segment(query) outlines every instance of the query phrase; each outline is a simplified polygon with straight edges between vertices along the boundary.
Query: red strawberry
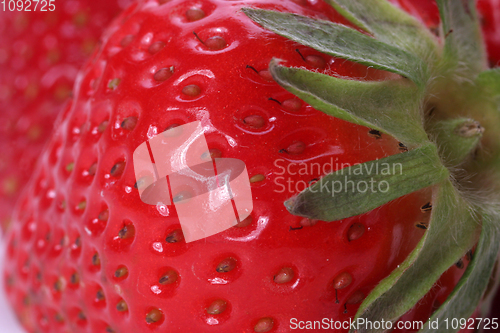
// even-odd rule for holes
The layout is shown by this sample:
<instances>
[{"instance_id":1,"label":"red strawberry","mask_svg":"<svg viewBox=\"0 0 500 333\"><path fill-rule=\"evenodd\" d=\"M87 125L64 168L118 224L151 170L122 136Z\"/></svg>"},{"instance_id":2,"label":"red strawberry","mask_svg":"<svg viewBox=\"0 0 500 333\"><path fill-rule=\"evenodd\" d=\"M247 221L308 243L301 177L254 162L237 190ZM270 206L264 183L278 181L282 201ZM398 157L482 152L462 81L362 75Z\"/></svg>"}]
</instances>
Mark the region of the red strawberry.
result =
<instances>
[{"instance_id":1,"label":"red strawberry","mask_svg":"<svg viewBox=\"0 0 500 333\"><path fill-rule=\"evenodd\" d=\"M500 65L500 0L478 0L478 8L481 13L482 17L482 23L484 36L487 44L487 48L490 61L496 66Z\"/></svg>"},{"instance_id":2,"label":"red strawberry","mask_svg":"<svg viewBox=\"0 0 500 333\"><path fill-rule=\"evenodd\" d=\"M0 225L5 226L10 219L12 208L24 186L33 172L33 167L52 130L57 115L70 95L77 72L96 45L104 28L118 12L120 8L118 1L94 1L81 0L62 3L55 3L55 11L33 11L36 3L31 6L31 12L15 11L0 11L0 107L2 111L0 115L0 150L2 154L0 161ZM42 9L43 1L38 7Z\"/></svg>"},{"instance_id":3,"label":"red strawberry","mask_svg":"<svg viewBox=\"0 0 500 333\"><path fill-rule=\"evenodd\" d=\"M370 87L393 83L399 88L428 84L411 67L404 79L398 72L399 59L393 58L392 74L327 55L281 37L257 25L241 11L241 7L265 8L349 24L324 1L209 1L151 0L132 5L106 32L102 44L79 76L71 104L67 107L19 205L8 238L6 277L8 296L24 326L31 332L148 332L155 329L167 332L288 332L295 327L329 318L336 322L352 320L361 303L383 279L399 267L408 272L420 262L404 261L420 240L436 234L433 227L456 216L462 218L466 205L444 205L441 194L455 165L443 167L459 160L466 173L469 166L483 164L482 150L471 156L477 142L464 152L462 148L482 135L482 128L466 122L449 133L460 147L441 137L440 128L448 129L448 123L429 123L423 138L384 125L385 109L393 105L406 109L406 100L377 100L370 105L381 110L381 122L370 128L346 122L315 109L279 86L272 78L285 85L272 58L280 58L286 66L303 68L323 74L315 78L350 78L346 85L365 80ZM141 144L168 129L200 120L210 149L204 156L244 160L250 177L254 207L251 217L221 233L192 243L186 243L175 206L145 204L140 200L133 165L133 151ZM319 179L327 179L332 171L381 158L398 159L407 168L409 155L418 162L408 172L429 171L399 184L420 186L420 190L402 196L362 215L358 208L386 195L381 192L335 209L333 213L349 208L358 213L330 224L312 217L331 214L303 196L289 199ZM402 320L427 320L433 311L445 302L468 265L470 258L460 259L474 244L478 224L465 220L466 229L456 219L456 228L444 229L445 237L432 247L445 252L428 260L425 273L435 275L434 266L451 256L457 263L440 278L430 292L408 288L417 297L410 307L427 294ZM456 96L444 93L439 81L407 98L415 99L423 92L430 92L425 114L446 118L448 99ZM375 96L364 90L347 102L353 109ZM326 98L354 97L351 90L331 90L325 85ZM419 145L417 140L427 140L427 134L442 144L439 158L433 159L434 143ZM372 38L348 30L352 44ZM468 241L447 254L450 240ZM366 114L348 119L359 124ZM485 148L496 148L492 141L484 141ZM404 136L400 142L386 133ZM403 51L398 55L416 62ZM456 198L446 191L444 199ZM482 242L476 251L483 255ZM472 230L465 238L464 230Z\"/></svg>"}]
</instances>

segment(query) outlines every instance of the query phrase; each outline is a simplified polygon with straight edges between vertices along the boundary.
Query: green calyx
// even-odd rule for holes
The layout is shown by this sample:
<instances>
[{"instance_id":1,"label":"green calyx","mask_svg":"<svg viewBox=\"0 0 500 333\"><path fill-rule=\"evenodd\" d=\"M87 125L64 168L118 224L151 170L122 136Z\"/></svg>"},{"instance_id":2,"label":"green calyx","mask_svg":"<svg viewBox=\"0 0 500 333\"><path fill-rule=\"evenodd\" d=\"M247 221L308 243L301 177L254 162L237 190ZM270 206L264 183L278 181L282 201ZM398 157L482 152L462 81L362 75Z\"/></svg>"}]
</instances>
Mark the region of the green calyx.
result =
<instances>
[{"instance_id":1,"label":"green calyx","mask_svg":"<svg viewBox=\"0 0 500 333\"><path fill-rule=\"evenodd\" d=\"M419 244L402 264L378 285L361 305L356 317L374 321L396 321L416 304L432 287L443 273L476 245L475 254L461 280L446 302L434 312L431 320L439 319L468 318L477 307L487 288L500 247L500 97L500 69L488 69L475 0L437 0L442 22L438 37L414 18L384 0L325 0L347 19L370 35L333 23L292 14L256 9L244 8L244 13L257 23L278 34L324 53L397 74L399 78L376 82L348 80L297 68L290 68L274 59L270 65L270 73L280 85L323 113L394 136L407 151L383 159L349 167L325 176L307 189L286 201L285 205L291 214L327 221L334 221L365 213L401 196L431 186L433 190L432 213L427 229ZM354 184L374 180L375 191L360 190ZM356 333L385 331L358 327ZM342 191L336 191L336 181L345 184ZM370 172L375 168L385 168L386 172ZM430 332L428 326L419 332Z\"/></svg>"}]
</instances>

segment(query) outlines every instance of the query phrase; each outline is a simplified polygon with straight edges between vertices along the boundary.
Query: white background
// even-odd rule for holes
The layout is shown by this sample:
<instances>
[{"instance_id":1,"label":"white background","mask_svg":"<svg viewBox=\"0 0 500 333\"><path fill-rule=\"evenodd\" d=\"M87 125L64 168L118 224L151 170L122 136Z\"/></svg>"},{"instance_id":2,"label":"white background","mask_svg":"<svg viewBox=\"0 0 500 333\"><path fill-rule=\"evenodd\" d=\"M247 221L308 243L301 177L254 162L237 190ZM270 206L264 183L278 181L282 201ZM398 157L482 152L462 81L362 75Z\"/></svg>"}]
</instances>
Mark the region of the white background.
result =
<instances>
[{"instance_id":1,"label":"white background","mask_svg":"<svg viewBox=\"0 0 500 333\"><path fill-rule=\"evenodd\" d=\"M5 237L0 232L0 331L6 333L25 333L21 326L18 322L7 301L4 289L3 272L3 266L5 250L4 241Z\"/></svg>"}]
</instances>

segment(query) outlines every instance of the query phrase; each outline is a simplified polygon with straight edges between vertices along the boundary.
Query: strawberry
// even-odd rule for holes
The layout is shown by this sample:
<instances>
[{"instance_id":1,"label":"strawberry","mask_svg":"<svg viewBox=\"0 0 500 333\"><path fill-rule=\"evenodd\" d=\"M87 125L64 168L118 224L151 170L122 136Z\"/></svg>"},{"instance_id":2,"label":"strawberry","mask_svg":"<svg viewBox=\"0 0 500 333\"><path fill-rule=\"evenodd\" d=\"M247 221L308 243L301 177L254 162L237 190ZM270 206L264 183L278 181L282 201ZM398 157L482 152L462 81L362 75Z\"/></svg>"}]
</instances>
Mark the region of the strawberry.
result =
<instances>
[{"instance_id":1,"label":"strawberry","mask_svg":"<svg viewBox=\"0 0 500 333\"><path fill-rule=\"evenodd\" d=\"M484 37L487 44L487 48L490 62L496 66L500 66L500 1L496 0L478 0L478 9L482 15L482 22Z\"/></svg>"},{"instance_id":2,"label":"strawberry","mask_svg":"<svg viewBox=\"0 0 500 333\"><path fill-rule=\"evenodd\" d=\"M31 175L33 166L52 131L56 116L64 106L71 92L77 72L94 48L104 28L118 12L120 7L117 1L101 2L81 0L55 6L55 11L33 11L36 3L31 6L31 12L15 11L0 11L0 107L2 111L0 118L0 148L2 155L0 162L0 224L5 227L10 219L12 208L25 184Z\"/></svg>"},{"instance_id":3,"label":"strawberry","mask_svg":"<svg viewBox=\"0 0 500 333\"><path fill-rule=\"evenodd\" d=\"M498 93L496 71L488 71L474 13L462 2L439 1L446 19L439 37L385 1L296 1L151 0L134 3L105 32L102 43L78 76L72 101L65 110L16 209L8 240L5 276L7 294L23 325L31 332L285 332L327 319L331 325L359 318L403 323L418 320L470 317L484 293L498 250L494 198L480 196L498 192L495 168L499 156L492 106ZM188 242L177 205L150 205L140 200L143 180L135 178L134 151L144 143L199 120L209 147L196 162L233 158L246 163L253 201L252 214L231 228L201 240ZM365 174L390 187L374 190L316 191L329 181L369 182ZM385 166L402 166L402 172L364 172ZM185 193L172 192L173 197L184 201ZM417 331L403 326L398 332ZM364 327L359 332L375 331Z\"/></svg>"}]
</instances>

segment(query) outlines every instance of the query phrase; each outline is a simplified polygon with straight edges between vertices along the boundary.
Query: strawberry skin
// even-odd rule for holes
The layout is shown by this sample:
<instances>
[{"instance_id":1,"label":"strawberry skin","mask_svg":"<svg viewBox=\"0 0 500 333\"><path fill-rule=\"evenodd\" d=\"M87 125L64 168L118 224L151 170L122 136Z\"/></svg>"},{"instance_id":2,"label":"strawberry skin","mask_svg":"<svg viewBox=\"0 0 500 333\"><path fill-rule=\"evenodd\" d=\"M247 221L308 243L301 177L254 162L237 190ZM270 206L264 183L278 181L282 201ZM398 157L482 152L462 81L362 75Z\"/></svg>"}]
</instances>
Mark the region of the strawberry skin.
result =
<instances>
[{"instance_id":1,"label":"strawberry skin","mask_svg":"<svg viewBox=\"0 0 500 333\"><path fill-rule=\"evenodd\" d=\"M487 44L487 49L490 61L494 66L500 66L500 0L478 0L478 9L482 16L482 22L484 37Z\"/></svg>"},{"instance_id":2,"label":"strawberry skin","mask_svg":"<svg viewBox=\"0 0 500 333\"><path fill-rule=\"evenodd\" d=\"M56 4L56 11L40 11L22 12L0 11L0 110L0 149L2 153L0 160L0 223L4 228L10 220L12 208L33 171L33 167L52 131L57 114L64 106L71 92L78 71L93 50L104 28L121 9L117 1L109 1L101 2L81 0L68 3ZM127 0L120 5L126 6Z\"/></svg>"},{"instance_id":3,"label":"strawberry skin","mask_svg":"<svg viewBox=\"0 0 500 333\"><path fill-rule=\"evenodd\" d=\"M401 152L397 140L329 116L306 105L272 81L266 69L273 56L285 60L288 66L303 67L337 76L381 81L390 75L321 54L262 29L239 11L244 6L279 10L345 23L325 2L282 1L271 4L267 1L151 1L132 4L105 33L102 45L79 74L72 101L66 107L15 212L13 225L9 232L5 276L8 298L28 332L289 332L292 318L305 322L327 318L341 322L353 317L362 299L409 254L425 231L417 226L428 221L428 212L421 208L431 200L427 190L408 195L371 212L336 223L305 220L286 212L283 202L321 176L346 164L361 163ZM184 242L175 206L148 206L139 199L131 156L138 145L169 128L201 120L212 157L236 158L245 162L251 178L254 207L251 218L224 232L196 242ZM464 270L452 267L451 271L406 318L428 318L437 303L442 303ZM318 170L317 165L330 165L328 170Z\"/></svg>"}]
</instances>

